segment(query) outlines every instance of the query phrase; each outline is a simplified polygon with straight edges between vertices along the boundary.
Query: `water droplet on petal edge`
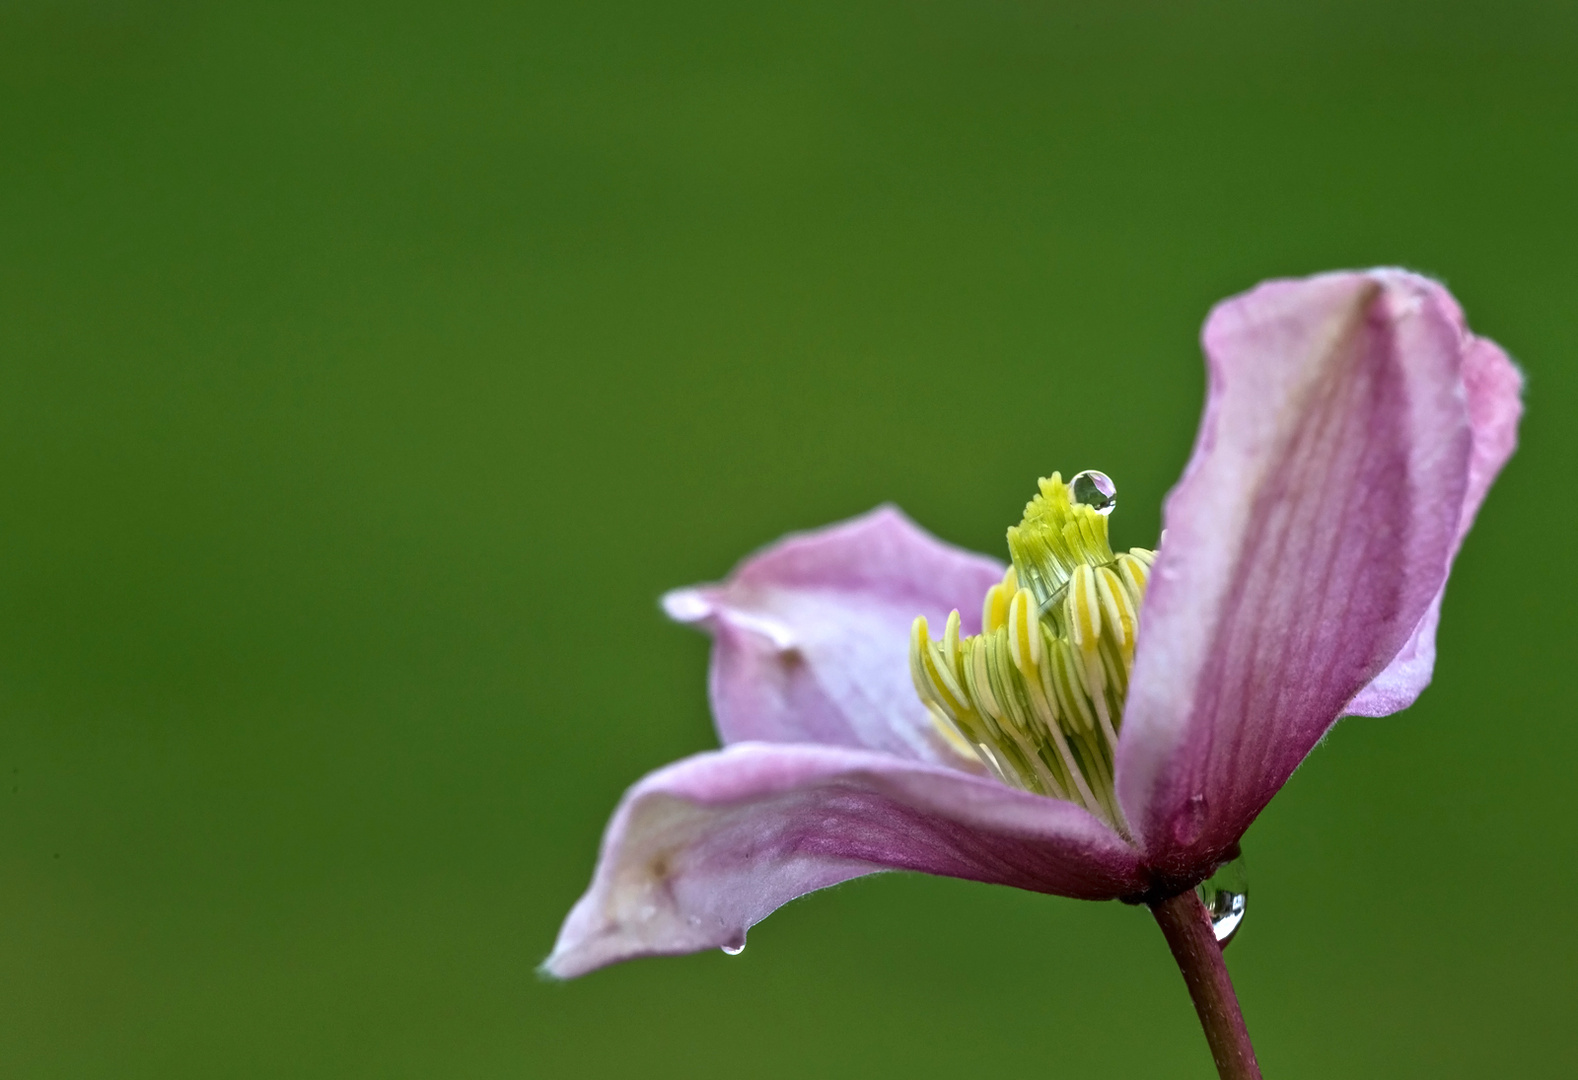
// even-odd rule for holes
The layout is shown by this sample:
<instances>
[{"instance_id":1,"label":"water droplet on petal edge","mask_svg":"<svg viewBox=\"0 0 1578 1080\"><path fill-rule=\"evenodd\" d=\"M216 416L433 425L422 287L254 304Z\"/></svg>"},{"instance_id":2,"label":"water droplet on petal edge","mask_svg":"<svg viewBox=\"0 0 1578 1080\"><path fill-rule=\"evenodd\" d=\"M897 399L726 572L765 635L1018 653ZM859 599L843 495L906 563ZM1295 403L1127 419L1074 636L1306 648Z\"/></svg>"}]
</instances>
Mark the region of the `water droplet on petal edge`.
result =
<instances>
[{"instance_id":1,"label":"water droplet on petal edge","mask_svg":"<svg viewBox=\"0 0 1578 1080\"><path fill-rule=\"evenodd\" d=\"M720 947L721 951L725 954L731 956L737 956L744 952L745 944L742 940L742 942L727 944Z\"/></svg>"},{"instance_id":2,"label":"water droplet on petal edge","mask_svg":"<svg viewBox=\"0 0 1578 1080\"><path fill-rule=\"evenodd\" d=\"M1242 854L1217 868L1211 877L1196 887L1196 892L1210 914L1215 938L1224 949L1241 927L1247 909L1247 872L1244 858Z\"/></svg>"},{"instance_id":3,"label":"water droplet on petal edge","mask_svg":"<svg viewBox=\"0 0 1578 1080\"><path fill-rule=\"evenodd\" d=\"M1094 470L1085 470L1075 475L1069 483L1074 501L1090 507L1100 514L1109 515L1116 506L1117 495L1115 483L1104 473Z\"/></svg>"}]
</instances>

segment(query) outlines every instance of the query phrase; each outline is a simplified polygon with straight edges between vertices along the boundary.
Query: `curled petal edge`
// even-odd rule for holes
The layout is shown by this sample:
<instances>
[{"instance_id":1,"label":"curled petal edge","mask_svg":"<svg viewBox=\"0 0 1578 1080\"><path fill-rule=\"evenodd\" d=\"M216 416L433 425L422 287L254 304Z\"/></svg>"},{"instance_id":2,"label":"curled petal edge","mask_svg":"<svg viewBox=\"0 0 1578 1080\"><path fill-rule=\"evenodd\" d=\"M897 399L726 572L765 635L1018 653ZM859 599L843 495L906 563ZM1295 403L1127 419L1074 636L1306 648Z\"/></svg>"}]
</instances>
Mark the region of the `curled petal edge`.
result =
<instances>
[{"instance_id":1,"label":"curled petal edge","mask_svg":"<svg viewBox=\"0 0 1578 1080\"><path fill-rule=\"evenodd\" d=\"M1468 481L1455 539L1447 560L1447 572L1498 474L1515 451L1522 410L1523 376L1504 351L1492 341L1470 334L1458 313L1458 325L1464 341L1463 376L1472 441ZM1410 706L1431 681L1436 653L1435 640L1445 589L1444 583L1409 639L1390 664L1350 702L1344 711L1347 715L1374 717L1389 715Z\"/></svg>"},{"instance_id":2,"label":"curled petal edge","mask_svg":"<svg viewBox=\"0 0 1578 1080\"><path fill-rule=\"evenodd\" d=\"M706 629L715 639L709 677L710 698L720 738L726 745L742 741L807 742L871 749L938 764L966 765L938 737L924 708L911 687L907 655L909 623L920 614L938 623L958 607L970 633L977 627L982 597L1003 574L1003 564L938 540L890 505L845 522L788 537L746 559L722 584L675 590L662 599L670 618Z\"/></svg>"}]
</instances>

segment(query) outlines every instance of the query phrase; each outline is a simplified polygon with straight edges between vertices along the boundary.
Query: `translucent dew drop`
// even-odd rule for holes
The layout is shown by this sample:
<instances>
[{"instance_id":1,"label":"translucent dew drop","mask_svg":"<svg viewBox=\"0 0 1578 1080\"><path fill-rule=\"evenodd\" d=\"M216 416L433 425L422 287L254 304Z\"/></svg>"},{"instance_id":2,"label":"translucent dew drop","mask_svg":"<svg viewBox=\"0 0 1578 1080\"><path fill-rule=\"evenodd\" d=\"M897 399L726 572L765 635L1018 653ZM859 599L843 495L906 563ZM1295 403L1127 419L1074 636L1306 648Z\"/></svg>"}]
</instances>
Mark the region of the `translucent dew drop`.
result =
<instances>
[{"instance_id":1,"label":"translucent dew drop","mask_svg":"<svg viewBox=\"0 0 1578 1080\"><path fill-rule=\"evenodd\" d=\"M1116 506L1117 495L1115 483L1104 473L1094 470L1086 470L1075 475L1069 482L1074 501L1090 507L1100 514L1109 515Z\"/></svg>"},{"instance_id":2,"label":"translucent dew drop","mask_svg":"<svg viewBox=\"0 0 1578 1080\"><path fill-rule=\"evenodd\" d=\"M1240 854L1232 860L1219 867L1211 877L1197 886L1196 891L1211 916L1215 938L1224 949L1239 930L1245 916L1247 904L1247 874L1244 856Z\"/></svg>"},{"instance_id":3,"label":"translucent dew drop","mask_svg":"<svg viewBox=\"0 0 1578 1080\"><path fill-rule=\"evenodd\" d=\"M745 948L745 944L742 942L735 944L729 944L721 946L721 951L725 954L731 956L736 956L742 954Z\"/></svg>"}]
</instances>

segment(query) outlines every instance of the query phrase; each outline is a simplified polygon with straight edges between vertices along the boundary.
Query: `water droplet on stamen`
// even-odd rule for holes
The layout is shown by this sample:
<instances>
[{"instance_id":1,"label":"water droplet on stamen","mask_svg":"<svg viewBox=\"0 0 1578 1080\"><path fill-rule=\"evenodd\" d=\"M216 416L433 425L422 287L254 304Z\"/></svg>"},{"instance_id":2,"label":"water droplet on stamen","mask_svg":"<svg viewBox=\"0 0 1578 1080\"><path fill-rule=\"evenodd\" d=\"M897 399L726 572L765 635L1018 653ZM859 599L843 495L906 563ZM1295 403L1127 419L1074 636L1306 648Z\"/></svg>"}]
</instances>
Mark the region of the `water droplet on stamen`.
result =
<instances>
[{"instance_id":1,"label":"water droplet on stamen","mask_svg":"<svg viewBox=\"0 0 1578 1080\"><path fill-rule=\"evenodd\" d=\"M730 956L736 956L742 954L745 948L744 941L736 944L727 944L720 947L723 953Z\"/></svg>"},{"instance_id":2,"label":"water droplet on stamen","mask_svg":"<svg viewBox=\"0 0 1578 1080\"><path fill-rule=\"evenodd\" d=\"M1086 470L1075 475L1069 482L1074 502L1092 507L1099 514L1108 515L1115 509L1117 496L1115 483L1104 473L1094 470Z\"/></svg>"},{"instance_id":3,"label":"water droplet on stamen","mask_svg":"<svg viewBox=\"0 0 1578 1080\"><path fill-rule=\"evenodd\" d=\"M1211 877L1195 888L1211 917L1214 935L1224 949L1240 928L1246 913L1247 901L1247 875L1244 857L1240 853L1237 857L1217 868Z\"/></svg>"}]
</instances>

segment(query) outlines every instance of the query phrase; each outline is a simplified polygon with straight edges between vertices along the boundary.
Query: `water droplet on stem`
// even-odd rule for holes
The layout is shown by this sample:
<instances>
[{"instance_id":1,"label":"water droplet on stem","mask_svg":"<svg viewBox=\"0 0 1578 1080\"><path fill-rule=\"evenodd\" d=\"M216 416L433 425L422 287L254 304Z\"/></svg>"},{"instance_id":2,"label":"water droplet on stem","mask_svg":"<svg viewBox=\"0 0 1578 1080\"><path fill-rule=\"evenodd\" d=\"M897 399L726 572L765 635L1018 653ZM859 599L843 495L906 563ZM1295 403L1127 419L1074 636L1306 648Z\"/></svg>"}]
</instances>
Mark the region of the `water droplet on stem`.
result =
<instances>
[{"instance_id":1,"label":"water droplet on stem","mask_svg":"<svg viewBox=\"0 0 1578 1080\"><path fill-rule=\"evenodd\" d=\"M1211 917L1214 935L1224 949L1239 930L1245 916L1247 904L1247 873L1244 856L1240 853L1237 857L1217 868L1211 877L1196 887L1196 891Z\"/></svg>"}]
</instances>

